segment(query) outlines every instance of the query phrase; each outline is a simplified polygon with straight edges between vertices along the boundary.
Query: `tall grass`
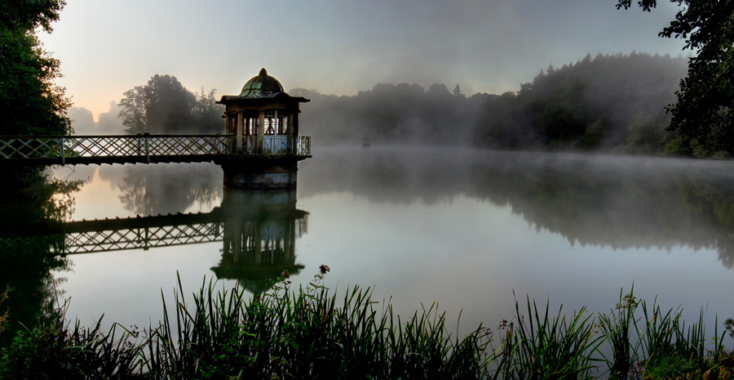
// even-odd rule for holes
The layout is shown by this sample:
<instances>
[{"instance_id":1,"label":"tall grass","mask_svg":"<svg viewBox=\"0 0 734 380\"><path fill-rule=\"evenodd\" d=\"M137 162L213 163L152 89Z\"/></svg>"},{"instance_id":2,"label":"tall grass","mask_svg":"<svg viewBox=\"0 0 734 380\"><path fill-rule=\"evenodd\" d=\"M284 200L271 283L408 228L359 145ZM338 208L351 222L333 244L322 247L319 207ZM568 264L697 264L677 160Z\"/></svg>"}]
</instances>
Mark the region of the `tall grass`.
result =
<instances>
[{"instance_id":1,"label":"tall grass","mask_svg":"<svg viewBox=\"0 0 734 380\"><path fill-rule=\"evenodd\" d=\"M611 379L625 379L629 377L635 378L639 376L639 368L638 366L640 349L642 341L638 339L634 342L631 335L633 327L637 331L637 323L639 319L635 319L635 312L639 304L634 294L634 285L629 295L623 295L623 290L620 290L620 299L615 308L610 314L599 314L599 326L603 334L607 339L607 343L611 346L612 358L604 358L609 364L609 375Z\"/></svg>"},{"instance_id":2,"label":"tall grass","mask_svg":"<svg viewBox=\"0 0 734 380\"><path fill-rule=\"evenodd\" d=\"M123 328L116 323L106 332L101 329L102 318L91 328L82 328L78 321L72 326L64 319L68 306L68 301L59 307L47 310L45 316L34 329L18 332L9 348L3 348L0 354L0 379L78 379L82 378L105 379L121 379L136 378L142 369L139 355L140 347L135 341L137 333Z\"/></svg>"},{"instance_id":3,"label":"tall grass","mask_svg":"<svg viewBox=\"0 0 734 380\"><path fill-rule=\"evenodd\" d=\"M612 351L612 358L604 358L609 365L609 378L614 379L660 379L699 378L694 374L714 373L722 356L732 357L725 351L723 345L724 334L718 335L718 315L715 321L715 331L710 350L706 348L708 342L705 330L706 313L702 308L700 312L698 322L687 327L682 319L682 308L662 310L655 300L650 308L645 300L639 300L634 295L634 285L631 292L624 296L620 291L620 300L611 314L599 314L599 325Z\"/></svg>"},{"instance_id":4,"label":"tall grass","mask_svg":"<svg viewBox=\"0 0 734 380\"><path fill-rule=\"evenodd\" d=\"M407 319L396 316L390 303L372 301L372 289L355 287L346 291L341 299L322 284L329 267L323 266L321 271L308 286L291 287L286 271L272 291L260 296L248 297L242 288L217 291L215 282L204 282L193 298L193 305L187 305L180 277L172 304L162 296L163 317L157 326L149 326L142 335L115 324L107 331L101 331L101 319L90 330L65 322L66 305L49 311L38 327L17 335L11 347L0 352L0 379L46 378L255 379L353 379L574 379L607 378L622 379L712 378L731 375L734 357L722 348L723 336L714 338L713 347L708 350L704 327L705 315L702 310L698 323L685 327L680 309L664 311L654 301L651 307L631 294L620 293L619 304L609 313L596 316L584 309L567 316L562 306L553 314L548 303L542 308L528 298L522 308L517 300L512 322L502 321L496 343L493 330L481 326L461 339L450 331L444 314L434 305L420 310ZM601 355L605 344L613 354L608 357Z\"/></svg>"},{"instance_id":5,"label":"tall grass","mask_svg":"<svg viewBox=\"0 0 734 380\"><path fill-rule=\"evenodd\" d=\"M577 313L573 313L569 321L563 313L563 306L559 308L557 317L550 317L548 301L544 311L541 315L535 302L527 298L527 316L523 316L520 312L519 304L516 300L517 324L510 323L509 333L503 342L504 350L495 377L500 374L503 379L593 379L592 372L599 367L593 363L603 360L594 357L604 338L596 333L596 326L592 315L583 308Z\"/></svg>"},{"instance_id":6,"label":"tall grass","mask_svg":"<svg viewBox=\"0 0 734 380\"><path fill-rule=\"evenodd\" d=\"M243 288L215 293L211 282L194 297L194 308L192 313L179 295L184 293L179 280L179 291L175 297L175 322L168 318L168 309L164 305L164 318L160 326L151 329L144 365L148 374L154 378L198 379L215 378L231 375L241 378L314 378L335 379L352 377L407 379L415 378L460 379L481 378L486 365L482 350L488 343L486 330L480 328L461 340L452 337L446 326L445 315L437 313L433 307L416 314L404 322L395 316L389 303L379 315L373 307L370 289L354 288L346 292L341 307L336 307L336 298L322 284L322 273L309 286L292 291L286 283L271 293L246 301Z\"/></svg>"}]
</instances>

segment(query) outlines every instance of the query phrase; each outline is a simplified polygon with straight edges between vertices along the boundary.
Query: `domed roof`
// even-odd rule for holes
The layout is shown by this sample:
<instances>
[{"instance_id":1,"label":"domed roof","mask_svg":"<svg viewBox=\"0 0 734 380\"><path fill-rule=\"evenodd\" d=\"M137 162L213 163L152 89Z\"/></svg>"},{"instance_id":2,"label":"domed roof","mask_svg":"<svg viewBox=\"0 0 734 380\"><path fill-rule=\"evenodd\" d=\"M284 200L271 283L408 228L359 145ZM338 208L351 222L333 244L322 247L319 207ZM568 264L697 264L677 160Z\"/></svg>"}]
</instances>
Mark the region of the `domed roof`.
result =
<instances>
[{"instance_id":1,"label":"domed roof","mask_svg":"<svg viewBox=\"0 0 734 380\"><path fill-rule=\"evenodd\" d=\"M249 80L244 86L240 95L240 97L249 98L272 98L284 92L282 85L274 77L267 75L267 71L263 68L258 75Z\"/></svg>"}]
</instances>

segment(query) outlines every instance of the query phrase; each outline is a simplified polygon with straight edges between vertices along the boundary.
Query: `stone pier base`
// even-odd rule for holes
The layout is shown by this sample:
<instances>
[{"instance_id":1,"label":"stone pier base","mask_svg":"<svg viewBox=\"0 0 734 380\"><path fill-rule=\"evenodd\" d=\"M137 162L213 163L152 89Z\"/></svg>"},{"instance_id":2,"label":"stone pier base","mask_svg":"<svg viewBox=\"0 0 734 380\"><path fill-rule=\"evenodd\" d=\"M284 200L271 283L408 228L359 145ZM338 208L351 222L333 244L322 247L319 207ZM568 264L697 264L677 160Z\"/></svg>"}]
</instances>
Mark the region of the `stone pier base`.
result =
<instances>
[{"instance_id":1,"label":"stone pier base","mask_svg":"<svg viewBox=\"0 0 734 380\"><path fill-rule=\"evenodd\" d=\"M297 160L279 159L262 160L242 158L243 159L229 160L221 164L224 174L224 186L229 188L244 189L282 189L295 188L297 183Z\"/></svg>"},{"instance_id":2,"label":"stone pier base","mask_svg":"<svg viewBox=\"0 0 734 380\"><path fill-rule=\"evenodd\" d=\"M222 208L228 211L234 211L237 216L244 214L245 211L260 210L270 211L295 210L296 202L296 187L284 189L256 189L250 190L231 188L225 188L223 193Z\"/></svg>"}]
</instances>

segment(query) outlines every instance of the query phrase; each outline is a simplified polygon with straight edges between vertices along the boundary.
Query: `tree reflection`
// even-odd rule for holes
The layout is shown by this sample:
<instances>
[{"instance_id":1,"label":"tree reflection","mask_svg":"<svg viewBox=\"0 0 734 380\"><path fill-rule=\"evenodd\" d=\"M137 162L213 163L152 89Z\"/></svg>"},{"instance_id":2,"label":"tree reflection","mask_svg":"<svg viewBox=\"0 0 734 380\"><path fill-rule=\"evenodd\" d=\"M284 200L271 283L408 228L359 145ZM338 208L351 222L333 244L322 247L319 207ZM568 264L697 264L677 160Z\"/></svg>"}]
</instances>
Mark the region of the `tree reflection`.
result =
<instances>
[{"instance_id":1,"label":"tree reflection","mask_svg":"<svg viewBox=\"0 0 734 380\"><path fill-rule=\"evenodd\" d=\"M126 167L124 176L118 187L123 194L120 199L126 209L141 215L149 215L175 213L185 210L196 203L210 205L222 198L222 171L218 166L203 164L156 164L143 167L133 166Z\"/></svg>"},{"instance_id":2,"label":"tree reflection","mask_svg":"<svg viewBox=\"0 0 734 380\"><path fill-rule=\"evenodd\" d=\"M658 247L669 250L677 246L718 250L719 259L726 268L734 267L734 177L730 162L562 154L474 151L405 148L401 149L330 150L321 152L301 168L299 188L301 197L337 191L350 192L374 202L408 204L419 201L429 204L452 201L455 196L467 196L510 208L538 230L546 230L563 235L572 244L608 246L617 249Z\"/></svg>"},{"instance_id":3,"label":"tree reflection","mask_svg":"<svg viewBox=\"0 0 734 380\"><path fill-rule=\"evenodd\" d=\"M8 330L0 334L0 348L9 344L16 331L26 326L34 327L42 309L42 305L54 294L53 289L63 278L54 278L51 271L67 271L71 265L67 257L50 254L54 248L63 244L63 234L54 234L41 239L30 239L21 244L11 244L17 240L0 237L4 241L0 253L0 286L12 288L8 300L1 306L9 308L9 323ZM72 193L78 190L81 185L81 181L61 181L40 176L23 188L2 188L3 201L0 205L0 222L4 236L19 236L32 234L35 230L59 224L67 220L73 211L74 201Z\"/></svg>"}]
</instances>

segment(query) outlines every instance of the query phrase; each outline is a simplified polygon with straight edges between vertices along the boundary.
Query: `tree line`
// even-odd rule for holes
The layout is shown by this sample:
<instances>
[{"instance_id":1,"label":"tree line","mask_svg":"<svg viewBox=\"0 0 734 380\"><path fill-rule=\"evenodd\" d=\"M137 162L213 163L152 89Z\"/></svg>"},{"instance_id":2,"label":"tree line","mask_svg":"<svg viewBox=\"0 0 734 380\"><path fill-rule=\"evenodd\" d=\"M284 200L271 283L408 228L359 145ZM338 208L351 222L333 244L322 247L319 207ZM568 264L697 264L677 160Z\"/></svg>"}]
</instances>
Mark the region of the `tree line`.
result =
<instances>
[{"instance_id":1,"label":"tree line","mask_svg":"<svg viewBox=\"0 0 734 380\"><path fill-rule=\"evenodd\" d=\"M685 75L687 66L684 58L634 53L627 55L598 55L594 58L589 54L581 61L556 69L552 66L541 72L529 83L522 84L519 91L490 96L478 111L473 126L473 144L477 146L504 149L540 149L563 150L567 149L615 151L652 154L666 152L679 154L677 133L665 131L671 120L664 107L674 102L679 79Z\"/></svg>"},{"instance_id":2,"label":"tree line","mask_svg":"<svg viewBox=\"0 0 734 380\"><path fill-rule=\"evenodd\" d=\"M313 136L315 144L324 145L373 143L378 144L410 144L444 146L468 145L499 149L599 150L651 154L663 153L684 154L677 133L666 131L671 119L664 108L674 101L679 79L684 76L687 68L685 58L634 53L627 55L587 55L583 60L556 69L552 66L540 72L532 81L521 85L519 91L510 91L500 95L479 93L466 97L457 84L451 92L444 84L435 84L426 89L416 84L397 84L381 83L354 96L324 95L314 90L293 89L291 95L309 98L300 117L303 133ZM185 88L174 76L156 74L146 84L127 91L118 106L119 118L127 133L224 133L223 106L215 104L214 90L196 95ZM88 122L74 124L81 126L92 122L88 115L72 110Z\"/></svg>"},{"instance_id":3,"label":"tree line","mask_svg":"<svg viewBox=\"0 0 734 380\"><path fill-rule=\"evenodd\" d=\"M223 106L217 105L214 95L217 90L213 89L207 92L202 88L199 94L195 94L185 88L175 76L155 74L145 85L139 86L125 92L120 103L121 109L118 116L122 121L126 133L130 134L145 133L160 134L183 133L223 133L224 126L221 116L224 110Z\"/></svg>"},{"instance_id":4,"label":"tree line","mask_svg":"<svg viewBox=\"0 0 734 380\"><path fill-rule=\"evenodd\" d=\"M664 107L674 102L679 79L686 74L686 59L632 52L628 55L587 55L583 60L557 69L551 66L536 76L532 82L521 84L519 91L510 91L500 95L478 93L468 97L462 94L458 84L452 93L443 84L434 84L427 91L415 84L378 84L370 91L361 92L354 96L323 95L313 90L295 89L291 93L313 99L303 106L302 123L304 132L312 135L316 144L336 144L365 142L391 144L466 145L499 149L601 150L653 154L665 152L682 154L676 133L665 131L671 120Z\"/></svg>"},{"instance_id":5,"label":"tree line","mask_svg":"<svg viewBox=\"0 0 734 380\"><path fill-rule=\"evenodd\" d=\"M365 142L387 144L455 145L465 143L470 133L471 122L476 111L488 95L484 94L476 94L467 98L462 92L458 84L451 93L444 84L434 84L427 90L416 84L389 84L382 83L375 85L371 91L361 91L355 96L323 95L314 90L298 89L291 90L291 95L307 97L312 102L302 105L303 111L300 117L303 133L312 135L316 144L332 145L337 144L353 144Z\"/></svg>"}]
</instances>

